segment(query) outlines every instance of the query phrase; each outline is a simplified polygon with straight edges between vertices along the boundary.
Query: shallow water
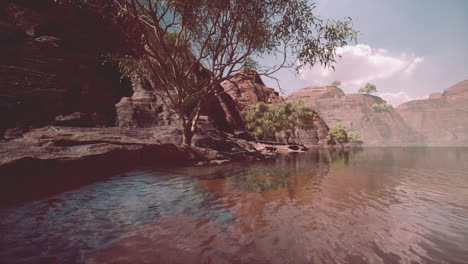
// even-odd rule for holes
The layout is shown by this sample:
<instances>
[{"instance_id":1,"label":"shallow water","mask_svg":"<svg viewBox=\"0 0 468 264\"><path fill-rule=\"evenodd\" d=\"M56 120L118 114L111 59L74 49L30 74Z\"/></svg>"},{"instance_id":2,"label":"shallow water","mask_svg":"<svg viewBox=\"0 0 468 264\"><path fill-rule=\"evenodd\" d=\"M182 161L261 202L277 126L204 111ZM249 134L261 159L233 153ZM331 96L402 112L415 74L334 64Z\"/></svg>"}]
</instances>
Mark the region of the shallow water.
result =
<instances>
[{"instance_id":1,"label":"shallow water","mask_svg":"<svg viewBox=\"0 0 468 264\"><path fill-rule=\"evenodd\" d=\"M6 208L0 209L0 263L192 263L196 262L229 263L468 263L468 148L368 148L357 151L337 152L311 150L307 154L289 155L274 161L242 163L206 168L143 169L119 175L70 191Z\"/></svg>"}]
</instances>

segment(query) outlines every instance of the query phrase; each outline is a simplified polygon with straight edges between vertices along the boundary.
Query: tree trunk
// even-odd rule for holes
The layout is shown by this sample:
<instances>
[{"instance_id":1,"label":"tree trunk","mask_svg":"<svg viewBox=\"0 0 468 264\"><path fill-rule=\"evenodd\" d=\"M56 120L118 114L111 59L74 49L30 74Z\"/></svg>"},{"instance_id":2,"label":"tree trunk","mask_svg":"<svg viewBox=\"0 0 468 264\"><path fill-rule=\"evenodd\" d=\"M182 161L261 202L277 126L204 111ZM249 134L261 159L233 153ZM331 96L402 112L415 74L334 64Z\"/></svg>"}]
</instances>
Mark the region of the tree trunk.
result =
<instances>
[{"instance_id":1,"label":"tree trunk","mask_svg":"<svg viewBox=\"0 0 468 264\"><path fill-rule=\"evenodd\" d=\"M193 133L191 131L190 125L189 127L184 127L182 133L182 145L191 146L192 142Z\"/></svg>"}]
</instances>

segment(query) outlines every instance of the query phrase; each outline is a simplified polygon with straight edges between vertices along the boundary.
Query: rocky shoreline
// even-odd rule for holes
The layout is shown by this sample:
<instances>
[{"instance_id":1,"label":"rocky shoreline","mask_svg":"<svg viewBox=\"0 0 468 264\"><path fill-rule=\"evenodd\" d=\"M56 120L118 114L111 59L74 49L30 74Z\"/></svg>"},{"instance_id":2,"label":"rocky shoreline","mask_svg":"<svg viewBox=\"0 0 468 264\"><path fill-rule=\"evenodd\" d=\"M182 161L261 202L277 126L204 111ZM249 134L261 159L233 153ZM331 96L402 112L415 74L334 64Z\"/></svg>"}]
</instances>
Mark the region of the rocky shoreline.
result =
<instances>
[{"instance_id":1,"label":"rocky shoreline","mask_svg":"<svg viewBox=\"0 0 468 264\"><path fill-rule=\"evenodd\" d=\"M227 162L247 160L251 161L264 159L271 155L259 151L247 141L211 128L201 128L199 132L194 138L194 147L187 147L179 145L180 133L175 127L167 127L158 129L130 128L111 127L107 128L88 128L47 126L42 128L34 129L17 139L0 142L0 200L4 203L9 203L41 196L45 194L62 191L92 182L100 178L131 170L141 166L212 165L223 164Z\"/></svg>"}]
</instances>

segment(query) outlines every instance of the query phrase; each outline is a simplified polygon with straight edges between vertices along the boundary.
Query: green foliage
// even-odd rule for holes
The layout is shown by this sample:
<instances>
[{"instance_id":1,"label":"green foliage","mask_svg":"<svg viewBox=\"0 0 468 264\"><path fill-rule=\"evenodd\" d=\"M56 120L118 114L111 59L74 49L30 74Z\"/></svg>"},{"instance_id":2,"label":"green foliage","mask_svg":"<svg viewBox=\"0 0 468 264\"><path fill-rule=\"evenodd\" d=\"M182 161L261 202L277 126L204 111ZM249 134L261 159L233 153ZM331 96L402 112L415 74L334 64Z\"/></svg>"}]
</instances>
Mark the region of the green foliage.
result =
<instances>
[{"instance_id":1,"label":"green foliage","mask_svg":"<svg viewBox=\"0 0 468 264\"><path fill-rule=\"evenodd\" d=\"M340 86L342 82L338 80L336 80L334 81L329 85L334 87L336 88L340 88L338 87Z\"/></svg>"},{"instance_id":2,"label":"green foliage","mask_svg":"<svg viewBox=\"0 0 468 264\"><path fill-rule=\"evenodd\" d=\"M133 32L128 38L136 55L136 61L124 66L141 75L141 67L145 67L143 76L151 86L161 90L160 97L165 97L163 101L177 115L184 137L184 144L190 145L190 139L195 132L202 105L208 101L210 97L218 93L219 84L234 77L240 70L255 69L260 75L269 75L283 68L294 68L297 72L303 67L319 63L323 66L331 66L335 62L336 48L345 46L352 41L356 41L357 31L353 30L350 18L340 21L324 20L317 16L314 11L314 5L305 0L273 0L269 1L259 0L201 0L197 1L177 0L115 0L116 16L126 21ZM269 55L280 60L272 64L260 66L254 61Z\"/></svg>"},{"instance_id":3,"label":"green foliage","mask_svg":"<svg viewBox=\"0 0 468 264\"><path fill-rule=\"evenodd\" d=\"M255 137L264 138L275 133L285 132L287 142L289 142L289 138L294 136L297 129L309 130L313 127L314 113L304 105L303 101L299 100L297 101L286 101L281 103L274 107L271 107L264 103L258 103L252 107L246 117L246 122L247 128Z\"/></svg>"},{"instance_id":4,"label":"green foliage","mask_svg":"<svg viewBox=\"0 0 468 264\"><path fill-rule=\"evenodd\" d=\"M265 138L270 132L274 131L273 114L270 106L265 103L262 102L255 104L247 114L246 117L246 126L249 131L256 137L261 138Z\"/></svg>"},{"instance_id":5,"label":"green foliage","mask_svg":"<svg viewBox=\"0 0 468 264\"><path fill-rule=\"evenodd\" d=\"M254 71L260 68L260 66L258 62L250 58L247 58L247 59L244 64L243 69L247 71L251 70L255 70Z\"/></svg>"},{"instance_id":6,"label":"green foliage","mask_svg":"<svg viewBox=\"0 0 468 264\"><path fill-rule=\"evenodd\" d=\"M376 86L370 83L367 83L364 87L360 88L358 92L362 94L364 93L367 94L373 93L377 92L377 90Z\"/></svg>"},{"instance_id":7,"label":"green foliage","mask_svg":"<svg viewBox=\"0 0 468 264\"><path fill-rule=\"evenodd\" d=\"M374 111L379 112L385 112L391 110L393 108L390 104L386 103L379 103L381 104L376 103L371 106L374 110Z\"/></svg>"},{"instance_id":8,"label":"green foliage","mask_svg":"<svg viewBox=\"0 0 468 264\"><path fill-rule=\"evenodd\" d=\"M344 144L357 141L359 139L360 135L353 133L348 132L345 126L340 122L339 122L331 129L329 131L326 138L327 144L332 145L340 144L344 148Z\"/></svg>"}]
</instances>

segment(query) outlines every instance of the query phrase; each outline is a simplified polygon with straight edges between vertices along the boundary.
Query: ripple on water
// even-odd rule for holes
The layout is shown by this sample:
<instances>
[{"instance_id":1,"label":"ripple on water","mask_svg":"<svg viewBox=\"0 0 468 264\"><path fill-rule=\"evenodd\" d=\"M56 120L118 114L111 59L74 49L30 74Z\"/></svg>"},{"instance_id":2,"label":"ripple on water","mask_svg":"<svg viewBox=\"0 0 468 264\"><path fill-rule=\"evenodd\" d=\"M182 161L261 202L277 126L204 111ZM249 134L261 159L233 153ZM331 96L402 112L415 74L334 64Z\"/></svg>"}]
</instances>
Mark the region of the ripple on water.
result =
<instances>
[{"instance_id":1,"label":"ripple on water","mask_svg":"<svg viewBox=\"0 0 468 264\"><path fill-rule=\"evenodd\" d=\"M201 261L240 263L355 263L462 263L468 260L468 178L467 171L468 149L365 149L359 152L331 153L324 151L317 151L273 161L205 168L146 169L120 175L75 190L0 210L0 263L13 263L56 262L61 263L110 263L125 256L127 263L144 263L143 259L156 259L161 262L191 263Z\"/></svg>"}]
</instances>

